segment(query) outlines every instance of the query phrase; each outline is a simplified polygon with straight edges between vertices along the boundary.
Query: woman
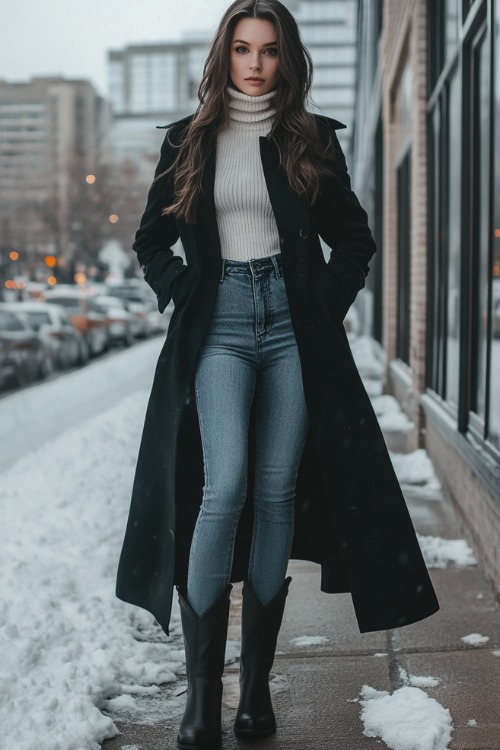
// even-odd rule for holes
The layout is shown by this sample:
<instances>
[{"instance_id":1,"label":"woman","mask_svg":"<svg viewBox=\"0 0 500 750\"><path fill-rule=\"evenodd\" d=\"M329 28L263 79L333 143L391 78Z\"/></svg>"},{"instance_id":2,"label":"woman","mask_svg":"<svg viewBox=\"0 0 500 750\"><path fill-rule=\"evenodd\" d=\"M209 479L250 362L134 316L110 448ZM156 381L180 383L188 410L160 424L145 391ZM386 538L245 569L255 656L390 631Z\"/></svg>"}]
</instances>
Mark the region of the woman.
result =
<instances>
[{"instance_id":1,"label":"woman","mask_svg":"<svg viewBox=\"0 0 500 750\"><path fill-rule=\"evenodd\" d=\"M343 124L305 111L313 67L292 15L278 0L236 0L223 16L205 66L197 114L169 126L157 170L134 246L145 277L157 295L161 312L172 297L175 307L156 373L141 444L129 520L118 573L117 596L150 610L168 633L173 583L178 587L186 652L188 692L177 748L220 748L221 738L221 694L231 581L244 580L240 676L241 696L235 724L236 733L254 738L272 733L276 726L268 684L290 579L285 577L289 557L315 561L322 566L321 587L324 592L351 592L361 632L392 628L418 621L439 608L380 430L351 355L342 320L364 282L374 247L365 214L353 192L335 131ZM180 236L188 263L170 249ZM332 249L326 264L319 237Z\"/></svg>"}]
</instances>

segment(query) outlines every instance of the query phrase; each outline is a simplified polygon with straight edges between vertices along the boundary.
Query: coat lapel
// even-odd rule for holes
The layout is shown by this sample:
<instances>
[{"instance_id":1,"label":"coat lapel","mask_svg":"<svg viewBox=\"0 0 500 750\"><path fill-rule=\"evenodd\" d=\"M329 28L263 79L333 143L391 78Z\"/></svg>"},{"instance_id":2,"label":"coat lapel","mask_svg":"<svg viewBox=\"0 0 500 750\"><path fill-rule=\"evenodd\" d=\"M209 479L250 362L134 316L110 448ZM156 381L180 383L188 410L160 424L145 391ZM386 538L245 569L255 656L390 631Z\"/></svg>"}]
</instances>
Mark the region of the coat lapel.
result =
<instances>
[{"instance_id":1,"label":"coat lapel","mask_svg":"<svg viewBox=\"0 0 500 750\"><path fill-rule=\"evenodd\" d=\"M279 232L282 238L293 239L309 235L309 208L290 187L284 170L281 166L278 148L275 143L266 137L260 137L260 151L264 174L269 195Z\"/></svg>"},{"instance_id":2,"label":"coat lapel","mask_svg":"<svg viewBox=\"0 0 500 750\"><path fill-rule=\"evenodd\" d=\"M214 143L206 159L203 172L202 181L202 193L199 205L199 221L200 225L212 232L216 231L217 226L216 217L216 212L214 198L214 188L216 164L216 147Z\"/></svg>"}]
</instances>

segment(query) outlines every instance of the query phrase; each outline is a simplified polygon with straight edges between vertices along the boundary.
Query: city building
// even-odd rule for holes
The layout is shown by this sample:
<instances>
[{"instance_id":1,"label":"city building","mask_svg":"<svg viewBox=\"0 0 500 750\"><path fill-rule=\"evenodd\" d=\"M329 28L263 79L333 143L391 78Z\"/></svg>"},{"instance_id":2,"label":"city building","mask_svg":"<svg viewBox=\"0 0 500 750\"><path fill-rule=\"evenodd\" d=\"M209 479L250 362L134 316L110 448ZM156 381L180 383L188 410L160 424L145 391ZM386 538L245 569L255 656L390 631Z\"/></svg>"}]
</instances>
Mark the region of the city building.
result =
<instances>
[{"instance_id":1,"label":"city building","mask_svg":"<svg viewBox=\"0 0 500 750\"><path fill-rule=\"evenodd\" d=\"M0 242L3 249L10 247L21 253L19 267L27 250L31 255L49 252L64 256L70 252L72 211L71 198L75 185L97 170L103 141L106 137L108 126L106 105L89 81L51 77L33 79L27 82L11 83L0 81Z\"/></svg>"},{"instance_id":2,"label":"city building","mask_svg":"<svg viewBox=\"0 0 500 750\"><path fill-rule=\"evenodd\" d=\"M198 104L197 92L208 50L208 34L190 36L178 42L130 45L122 50L113 50L108 53L109 97L113 115L111 142L113 158L118 163L129 160L137 164L144 180L150 182L152 164L156 164L160 145L164 134L155 127L175 121L195 110Z\"/></svg>"},{"instance_id":3,"label":"city building","mask_svg":"<svg viewBox=\"0 0 500 750\"><path fill-rule=\"evenodd\" d=\"M359 0L357 86L353 168L355 188L368 211L379 249L369 282L374 302L368 321L388 354L388 386L414 424L407 447L425 446L446 489L451 496L498 592L500 588L500 89L500 69L494 62L500 58L500 4L482 0L386 0L382 3Z\"/></svg>"},{"instance_id":4,"label":"city building","mask_svg":"<svg viewBox=\"0 0 500 750\"><path fill-rule=\"evenodd\" d=\"M156 126L172 122L194 111L198 105L197 92L209 46L209 34L196 33L177 41L152 44L133 44L121 50L108 52L109 96L113 113L112 152L116 162L131 161L138 166L141 176L146 183L150 181L152 169L156 163L163 134ZM285 0L285 5L295 14L305 43L311 53L315 69L312 93L313 110L343 121L349 128L337 132L344 149L349 153L354 107L354 89L357 0Z\"/></svg>"},{"instance_id":5,"label":"city building","mask_svg":"<svg viewBox=\"0 0 500 750\"><path fill-rule=\"evenodd\" d=\"M313 84L311 96L314 111L336 119L347 125L346 129L338 131L339 140L349 162L353 128L357 31L356 21L358 0L300 0L294 4L284 2L294 14L299 26L302 38L311 55L314 67Z\"/></svg>"}]
</instances>

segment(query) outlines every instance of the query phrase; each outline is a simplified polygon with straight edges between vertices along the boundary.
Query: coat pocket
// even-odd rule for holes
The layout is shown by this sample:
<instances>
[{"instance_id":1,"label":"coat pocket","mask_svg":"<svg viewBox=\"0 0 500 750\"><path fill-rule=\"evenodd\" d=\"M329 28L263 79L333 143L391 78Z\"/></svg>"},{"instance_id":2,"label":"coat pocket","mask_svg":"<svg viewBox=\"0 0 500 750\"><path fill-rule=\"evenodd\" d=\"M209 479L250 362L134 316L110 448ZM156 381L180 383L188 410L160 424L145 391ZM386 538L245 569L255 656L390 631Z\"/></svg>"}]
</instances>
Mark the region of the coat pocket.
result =
<instances>
[{"instance_id":1,"label":"coat pocket","mask_svg":"<svg viewBox=\"0 0 500 750\"><path fill-rule=\"evenodd\" d=\"M321 278L321 289L320 293L324 304L332 317L340 322L343 321L351 305L354 300L349 298L344 287L327 263L325 262L318 270L318 274Z\"/></svg>"},{"instance_id":2,"label":"coat pocket","mask_svg":"<svg viewBox=\"0 0 500 750\"><path fill-rule=\"evenodd\" d=\"M186 265L173 279L170 284L170 296L175 306L177 306L183 302L187 298L189 290L189 282L188 278L191 267L190 265Z\"/></svg>"}]
</instances>

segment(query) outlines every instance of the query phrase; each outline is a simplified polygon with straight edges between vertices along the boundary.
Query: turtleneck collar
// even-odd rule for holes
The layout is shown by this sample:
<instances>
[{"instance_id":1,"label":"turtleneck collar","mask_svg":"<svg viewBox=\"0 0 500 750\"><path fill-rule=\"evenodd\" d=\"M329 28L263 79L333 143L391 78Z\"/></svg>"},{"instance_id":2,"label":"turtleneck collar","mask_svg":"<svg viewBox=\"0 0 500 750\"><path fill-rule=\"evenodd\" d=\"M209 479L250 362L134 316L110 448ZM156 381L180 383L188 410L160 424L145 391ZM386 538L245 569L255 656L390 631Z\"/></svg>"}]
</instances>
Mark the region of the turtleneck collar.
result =
<instances>
[{"instance_id":1,"label":"turtleneck collar","mask_svg":"<svg viewBox=\"0 0 500 750\"><path fill-rule=\"evenodd\" d=\"M229 86L228 88L229 98L229 114L231 121L252 124L262 126L268 119L270 122L276 113L276 108L274 102L276 91L274 90L259 96L251 96L238 91Z\"/></svg>"}]
</instances>

